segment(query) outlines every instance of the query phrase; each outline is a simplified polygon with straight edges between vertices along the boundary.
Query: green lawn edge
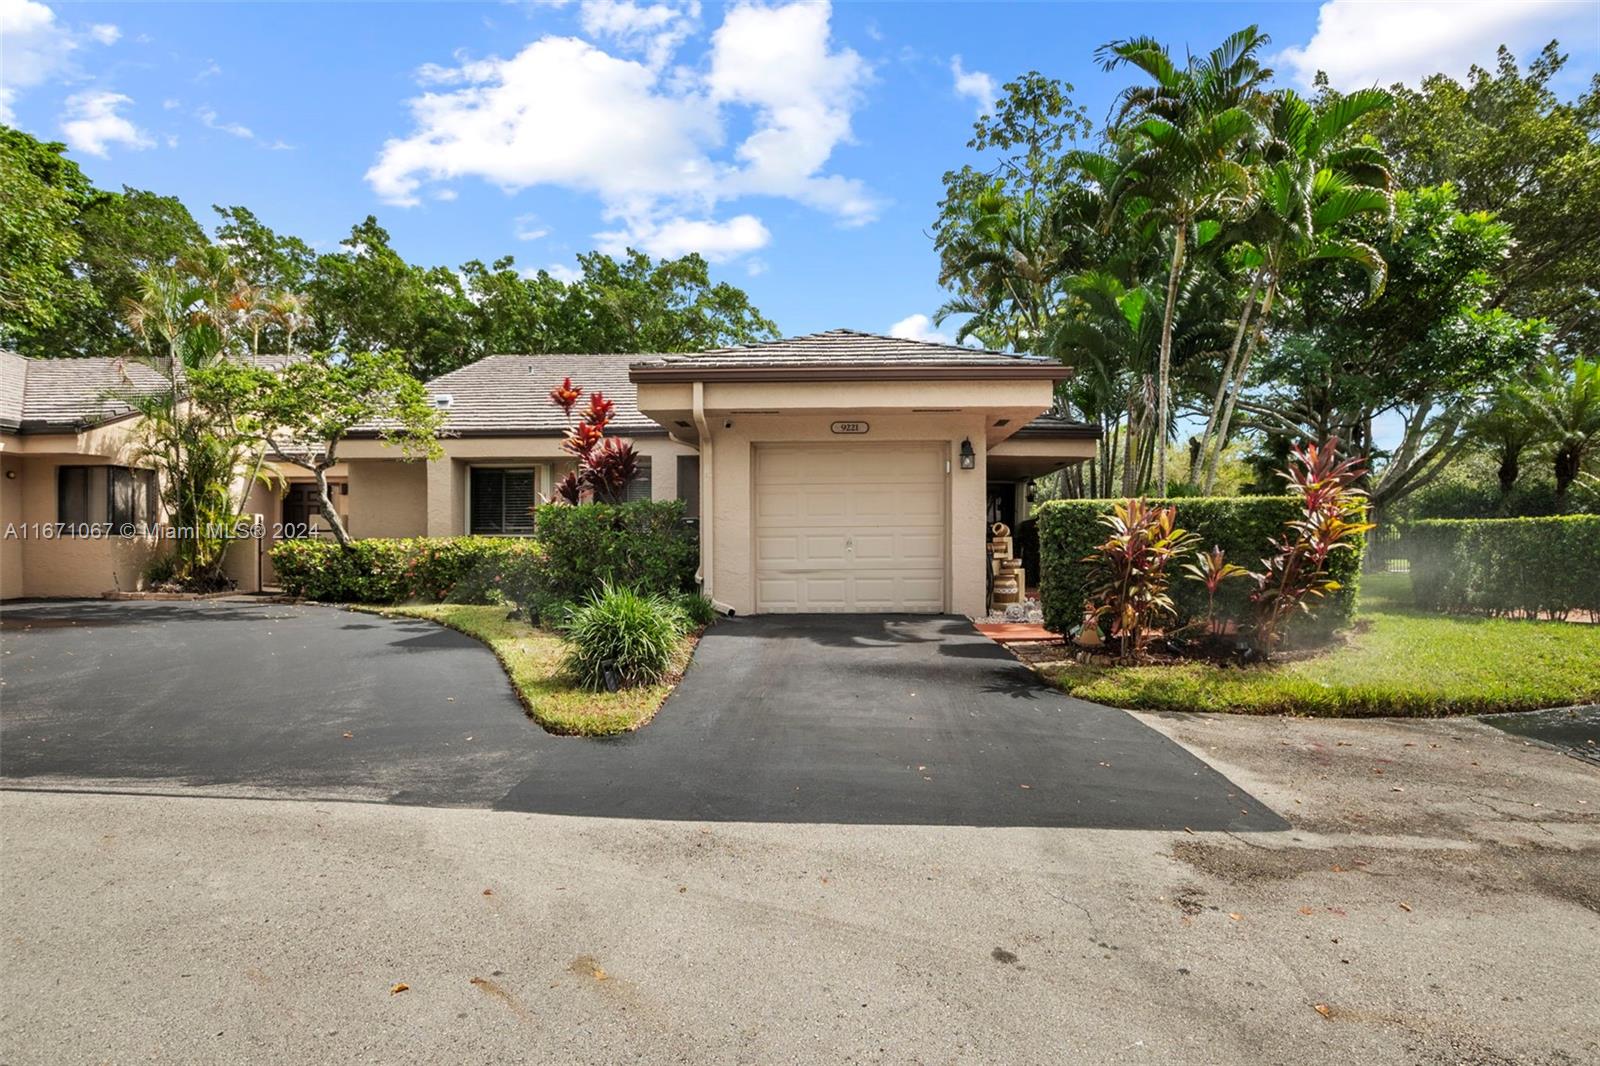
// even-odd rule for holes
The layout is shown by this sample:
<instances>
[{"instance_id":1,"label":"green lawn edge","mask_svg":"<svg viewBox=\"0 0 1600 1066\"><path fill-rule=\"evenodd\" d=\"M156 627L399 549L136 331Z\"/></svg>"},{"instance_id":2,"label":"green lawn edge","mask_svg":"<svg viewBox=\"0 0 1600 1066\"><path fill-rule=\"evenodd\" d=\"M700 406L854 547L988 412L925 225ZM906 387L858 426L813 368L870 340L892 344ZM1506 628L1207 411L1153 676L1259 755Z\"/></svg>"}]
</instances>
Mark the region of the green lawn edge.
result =
<instances>
[{"instance_id":1,"label":"green lawn edge","mask_svg":"<svg viewBox=\"0 0 1600 1066\"><path fill-rule=\"evenodd\" d=\"M1074 697L1131 710L1340 717L1433 717L1535 710L1600 702L1600 626L1580 623L1514 620L1426 613L1409 608L1409 579L1401 575L1378 575L1368 580L1356 625L1341 645L1316 657L1278 664L1241 667L1196 663L1131 667L1049 662L1035 668L1051 684Z\"/></svg>"},{"instance_id":2,"label":"green lawn edge","mask_svg":"<svg viewBox=\"0 0 1600 1066\"><path fill-rule=\"evenodd\" d=\"M688 667L699 636L693 633L682 640L667 679L656 684L614 692L593 692L574 685L562 676L559 666L564 643L559 635L507 617L511 609L504 605L415 604L382 606L346 605L351 610L385 617L425 619L483 642L494 654L528 716L549 733L568 736L611 737L635 731L651 722Z\"/></svg>"}]
</instances>

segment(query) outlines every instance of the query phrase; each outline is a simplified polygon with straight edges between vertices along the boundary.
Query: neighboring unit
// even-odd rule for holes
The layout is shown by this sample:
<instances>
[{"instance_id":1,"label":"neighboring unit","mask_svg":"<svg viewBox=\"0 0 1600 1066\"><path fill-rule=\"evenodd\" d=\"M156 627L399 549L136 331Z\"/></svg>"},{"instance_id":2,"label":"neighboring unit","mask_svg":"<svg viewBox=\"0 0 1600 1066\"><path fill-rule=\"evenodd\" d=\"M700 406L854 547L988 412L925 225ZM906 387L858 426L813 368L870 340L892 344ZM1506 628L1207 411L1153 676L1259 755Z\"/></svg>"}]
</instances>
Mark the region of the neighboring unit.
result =
<instances>
[{"instance_id":1,"label":"neighboring unit","mask_svg":"<svg viewBox=\"0 0 1600 1066\"><path fill-rule=\"evenodd\" d=\"M702 588L721 609L741 614L785 612L984 612L988 569L986 542L991 521L1016 527L1026 516L1030 481L1095 455L1096 428L1053 414L1055 386L1071 372L1056 361L838 330L767 343L695 354L492 356L429 382L429 391L447 415L442 457L408 462L370 430L344 443L338 473L353 537L532 534L531 510L573 461L560 447L567 421L547 395L564 377L617 403L608 434L632 439L642 460L630 498L682 499L700 528ZM104 395L112 373L109 360L28 360L6 355L0 405L0 458L5 462L5 521L56 521L65 465L115 466L128 430L116 434L117 413L88 426L89 399ZM147 543L71 549L7 542L0 596L81 595L128 587ZM251 501L271 528L307 507L303 475L289 480L288 495L260 491ZM255 588L254 569L270 582L270 565L255 558L262 543L229 568L242 587ZM75 373L83 377L53 424L38 417Z\"/></svg>"}]
</instances>

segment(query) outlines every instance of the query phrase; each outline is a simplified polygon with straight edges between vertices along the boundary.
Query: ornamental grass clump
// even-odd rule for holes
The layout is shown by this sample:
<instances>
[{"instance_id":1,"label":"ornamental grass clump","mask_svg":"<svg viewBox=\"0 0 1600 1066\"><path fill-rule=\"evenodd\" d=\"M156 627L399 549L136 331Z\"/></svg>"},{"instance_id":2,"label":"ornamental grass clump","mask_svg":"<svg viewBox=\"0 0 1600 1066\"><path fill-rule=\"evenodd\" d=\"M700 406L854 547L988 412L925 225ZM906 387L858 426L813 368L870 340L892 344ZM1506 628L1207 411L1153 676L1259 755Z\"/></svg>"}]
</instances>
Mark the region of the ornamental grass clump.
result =
<instances>
[{"instance_id":1,"label":"ornamental grass clump","mask_svg":"<svg viewBox=\"0 0 1600 1066\"><path fill-rule=\"evenodd\" d=\"M1121 657L1141 653L1158 617L1176 617L1176 608L1169 594L1170 578L1168 567L1176 558L1191 550L1198 537L1175 526L1175 507L1151 507L1143 498L1118 502L1111 513L1099 519L1112 533L1085 561L1092 563L1096 575L1087 607L1089 614L1118 641Z\"/></svg>"},{"instance_id":2,"label":"ornamental grass clump","mask_svg":"<svg viewBox=\"0 0 1600 1066\"><path fill-rule=\"evenodd\" d=\"M657 683L669 673L677 648L691 625L681 609L673 600L661 595L646 595L624 587L605 585L574 609L564 628L568 647L562 662L563 669L574 682L588 689L609 691Z\"/></svg>"}]
</instances>

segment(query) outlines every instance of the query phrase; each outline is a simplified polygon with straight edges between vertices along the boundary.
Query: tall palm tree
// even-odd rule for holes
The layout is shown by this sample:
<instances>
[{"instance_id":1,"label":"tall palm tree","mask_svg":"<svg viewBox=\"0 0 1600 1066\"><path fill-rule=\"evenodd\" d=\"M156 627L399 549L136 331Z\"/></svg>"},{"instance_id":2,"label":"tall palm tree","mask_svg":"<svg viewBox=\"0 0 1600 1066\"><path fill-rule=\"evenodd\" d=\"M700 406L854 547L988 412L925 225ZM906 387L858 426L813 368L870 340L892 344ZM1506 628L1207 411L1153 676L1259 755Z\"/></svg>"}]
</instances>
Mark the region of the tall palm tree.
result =
<instances>
[{"instance_id":1,"label":"tall palm tree","mask_svg":"<svg viewBox=\"0 0 1600 1066\"><path fill-rule=\"evenodd\" d=\"M1347 143L1350 128L1364 116L1392 105L1389 93L1374 88L1336 97L1319 109L1287 89L1274 94L1269 137L1262 146L1257 172L1258 204L1246 227L1251 237L1252 283L1218 387L1205 435L1207 452L1202 492L1212 489L1239 394L1258 342L1269 322L1285 276L1313 261L1340 260L1354 263L1368 274L1368 301L1382 295L1388 268L1377 248L1339 232L1350 220L1366 214L1388 215L1393 209L1392 180L1387 157L1373 145Z\"/></svg>"},{"instance_id":2,"label":"tall palm tree","mask_svg":"<svg viewBox=\"0 0 1600 1066\"><path fill-rule=\"evenodd\" d=\"M1182 274L1193 227L1203 219L1236 215L1252 199L1252 176L1240 158L1243 150L1258 135L1263 86L1273 73L1259 62L1259 53L1271 40L1253 25L1230 36L1219 48L1178 68L1165 46L1147 36L1111 42L1096 53L1106 71L1130 65L1150 76L1152 84L1129 87L1120 97L1114 137L1129 149L1129 157L1110 195L1112 209L1154 213L1171 233L1157 378L1157 425L1170 425L1172 332ZM1158 492L1168 492L1165 446L1157 450Z\"/></svg>"}]
</instances>

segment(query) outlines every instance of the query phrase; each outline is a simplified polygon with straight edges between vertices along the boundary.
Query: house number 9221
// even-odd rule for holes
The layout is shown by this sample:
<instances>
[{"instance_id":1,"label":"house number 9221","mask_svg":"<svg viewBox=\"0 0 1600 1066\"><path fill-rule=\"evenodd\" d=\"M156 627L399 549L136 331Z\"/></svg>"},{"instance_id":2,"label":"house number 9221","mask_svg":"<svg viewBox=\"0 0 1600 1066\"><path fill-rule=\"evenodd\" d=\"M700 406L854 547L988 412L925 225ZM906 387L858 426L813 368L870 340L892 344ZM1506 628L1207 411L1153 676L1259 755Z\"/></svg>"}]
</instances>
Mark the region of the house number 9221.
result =
<instances>
[{"instance_id":1,"label":"house number 9221","mask_svg":"<svg viewBox=\"0 0 1600 1066\"><path fill-rule=\"evenodd\" d=\"M856 435L868 433L870 428L869 423L858 421L836 421L831 424L831 429L834 434L852 434Z\"/></svg>"}]
</instances>

